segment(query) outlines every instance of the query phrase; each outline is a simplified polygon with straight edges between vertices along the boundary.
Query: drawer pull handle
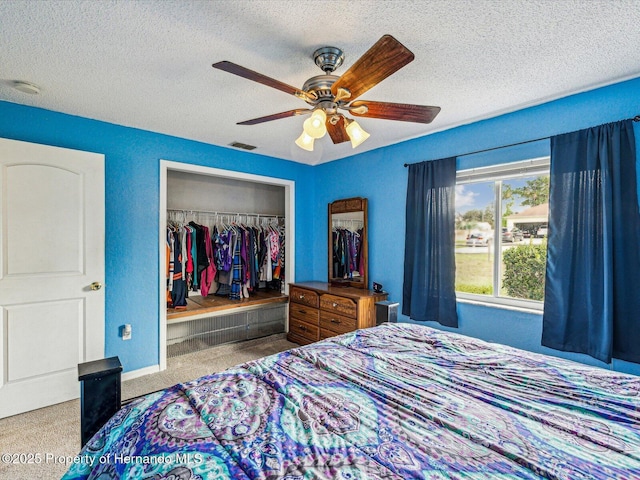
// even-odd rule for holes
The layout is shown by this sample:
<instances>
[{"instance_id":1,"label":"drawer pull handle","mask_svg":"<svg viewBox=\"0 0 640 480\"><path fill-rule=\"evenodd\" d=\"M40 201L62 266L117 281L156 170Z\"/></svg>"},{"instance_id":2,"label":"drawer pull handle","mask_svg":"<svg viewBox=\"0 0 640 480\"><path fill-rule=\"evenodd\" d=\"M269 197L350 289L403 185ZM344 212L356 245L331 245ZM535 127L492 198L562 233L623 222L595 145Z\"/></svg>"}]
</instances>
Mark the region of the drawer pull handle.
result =
<instances>
[{"instance_id":1,"label":"drawer pull handle","mask_svg":"<svg viewBox=\"0 0 640 480\"><path fill-rule=\"evenodd\" d=\"M336 324L340 324L341 322L340 320L334 319L333 318L329 321L332 323Z\"/></svg>"},{"instance_id":2,"label":"drawer pull handle","mask_svg":"<svg viewBox=\"0 0 640 480\"><path fill-rule=\"evenodd\" d=\"M299 325L299 327L302 331L306 331L308 329L304 326L302 325Z\"/></svg>"},{"instance_id":3,"label":"drawer pull handle","mask_svg":"<svg viewBox=\"0 0 640 480\"><path fill-rule=\"evenodd\" d=\"M302 314L306 314L307 313L306 310L304 310L300 309L300 313Z\"/></svg>"},{"instance_id":4,"label":"drawer pull handle","mask_svg":"<svg viewBox=\"0 0 640 480\"><path fill-rule=\"evenodd\" d=\"M332 303L332 305L334 308L338 306L338 304L336 303Z\"/></svg>"},{"instance_id":5,"label":"drawer pull handle","mask_svg":"<svg viewBox=\"0 0 640 480\"><path fill-rule=\"evenodd\" d=\"M305 298L305 295L304 294L300 294L299 296L299 300L300 298L301 300Z\"/></svg>"}]
</instances>

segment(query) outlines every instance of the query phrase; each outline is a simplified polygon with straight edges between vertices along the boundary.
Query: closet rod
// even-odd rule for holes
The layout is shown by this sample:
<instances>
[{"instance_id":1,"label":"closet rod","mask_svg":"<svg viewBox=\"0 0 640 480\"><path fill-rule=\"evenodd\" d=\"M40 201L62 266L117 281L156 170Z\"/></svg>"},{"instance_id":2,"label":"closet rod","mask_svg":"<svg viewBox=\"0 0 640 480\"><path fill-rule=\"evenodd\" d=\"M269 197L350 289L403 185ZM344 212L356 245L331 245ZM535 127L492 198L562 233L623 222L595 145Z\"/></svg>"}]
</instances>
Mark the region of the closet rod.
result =
<instances>
[{"instance_id":1,"label":"closet rod","mask_svg":"<svg viewBox=\"0 0 640 480\"><path fill-rule=\"evenodd\" d=\"M171 209L167 209L167 212L179 213L190 214L202 214L215 215L238 216L266 217L279 219L280 218L284 218L284 215L268 214L247 213L233 212L210 211L200 210Z\"/></svg>"},{"instance_id":2,"label":"closet rod","mask_svg":"<svg viewBox=\"0 0 640 480\"><path fill-rule=\"evenodd\" d=\"M499 149L512 147L549 139L552 138L549 136L539 138L510 144L498 146L480 150L470 152L456 155L451 156L458 157L467 156L482 153L488 152ZM636 115L636 116L630 119L634 122L640 122L640 115ZM404 167L407 167L412 164L406 163L405 162ZM417 163L423 163L422 162L415 162Z\"/></svg>"}]
</instances>

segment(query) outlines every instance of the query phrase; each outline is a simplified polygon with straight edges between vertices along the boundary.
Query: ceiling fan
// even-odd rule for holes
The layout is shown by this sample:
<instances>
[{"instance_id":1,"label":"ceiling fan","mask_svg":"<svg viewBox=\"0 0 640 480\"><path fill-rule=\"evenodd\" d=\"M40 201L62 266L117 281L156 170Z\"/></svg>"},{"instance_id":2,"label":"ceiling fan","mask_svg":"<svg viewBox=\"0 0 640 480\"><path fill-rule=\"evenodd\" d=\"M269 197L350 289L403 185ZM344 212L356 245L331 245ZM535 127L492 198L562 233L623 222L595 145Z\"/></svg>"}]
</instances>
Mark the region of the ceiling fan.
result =
<instances>
[{"instance_id":1,"label":"ceiling fan","mask_svg":"<svg viewBox=\"0 0 640 480\"><path fill-rule=\"evenodd\" d=\"M404 66L413 61L415 55L391 35L384 35L340 77L331 73L343 63L344 55L341 49L334 47L323 47L316 50L313 55L316 64L323 70L324 74L309 78L300 89L228 61L223 61L213 64L213 67L277 89L303 99L311 108L294 109L241 122L237 125L252 125L293 116L311 114L311 117L304 122L302 135L295 141L297 145L306 150L312 151L314 140L323 136L328 132L334 144L340 143L350 140L354 149L370 136L354 120L348 118L340 111L345 111L354 116L422 123L430 123L440 111L440 107L361 100L357 100L361 95Z\"/></svg>"}]
</instances>

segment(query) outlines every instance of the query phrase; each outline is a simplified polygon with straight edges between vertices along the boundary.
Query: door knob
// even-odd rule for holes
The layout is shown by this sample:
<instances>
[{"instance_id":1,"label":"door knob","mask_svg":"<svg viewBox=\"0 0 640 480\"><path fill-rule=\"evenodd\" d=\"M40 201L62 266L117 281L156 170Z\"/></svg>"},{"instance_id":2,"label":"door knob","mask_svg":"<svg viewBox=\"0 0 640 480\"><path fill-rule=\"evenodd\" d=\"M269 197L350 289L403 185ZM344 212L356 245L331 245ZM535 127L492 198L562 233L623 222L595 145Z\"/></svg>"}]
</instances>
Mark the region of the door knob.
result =
<instances>
[{"instance_id":1,"label":"door knob","mask_svg":"<svg viewBox=\"0 0 640 480\"><path fill-rule=\"evenodd\" d=\"M103 285L99 282L93 282L92 284L91 282L90 288L92 291L96 291L101 289Z\"/></svg>"}]
</instances>

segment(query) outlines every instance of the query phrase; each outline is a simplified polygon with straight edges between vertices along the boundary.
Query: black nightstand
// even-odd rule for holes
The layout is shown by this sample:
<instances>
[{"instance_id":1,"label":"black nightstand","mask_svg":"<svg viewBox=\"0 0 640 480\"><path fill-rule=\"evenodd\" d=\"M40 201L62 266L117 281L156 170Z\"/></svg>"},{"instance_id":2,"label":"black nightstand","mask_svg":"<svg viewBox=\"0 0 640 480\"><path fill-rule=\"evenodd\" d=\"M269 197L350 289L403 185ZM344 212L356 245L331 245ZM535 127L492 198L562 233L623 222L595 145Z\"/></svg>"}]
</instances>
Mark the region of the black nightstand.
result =
<instances>
[{"instance_id":1,"label":"black nightstand","mask_svg":"<svg viewBox=\"0 0 640 480\"><path fill-rule=\"evenodd\" d=\"M375 303L376 321L377 326L387 322L393 323L397 323L398 313L398 309L399 303L395 303L388 301L380 301Z\"/></svg>"},{"instance_id":2,"label":"black nightstand","mask_svg":"<svg viewBox=\"0 0 640 480\"><path fill-rule=\"evenodd\" d=\"M81 383L81 446L83 447L91 438L121 407L121 378L122 366L117 356L84 363L78 365L78 379Z\"/></svg>"}]
</instances>

